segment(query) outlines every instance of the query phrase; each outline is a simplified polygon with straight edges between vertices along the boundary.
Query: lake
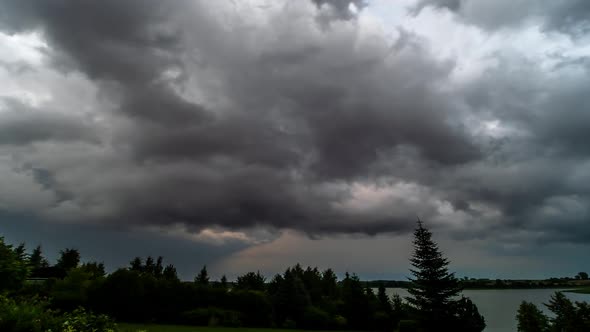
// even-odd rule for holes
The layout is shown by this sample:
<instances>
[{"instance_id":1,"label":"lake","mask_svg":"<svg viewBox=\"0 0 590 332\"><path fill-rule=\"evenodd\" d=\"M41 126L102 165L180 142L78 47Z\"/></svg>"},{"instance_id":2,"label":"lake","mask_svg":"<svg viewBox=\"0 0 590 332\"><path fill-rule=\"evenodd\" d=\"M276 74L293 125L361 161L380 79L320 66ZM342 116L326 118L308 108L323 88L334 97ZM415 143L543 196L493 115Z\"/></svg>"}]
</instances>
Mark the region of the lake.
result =
<instances>
[{"instance_id":1,"label":"lake","mask_svg":"<svg viewBox=\"0 0 590 332\"><path fill-rule=\"evenodd\" d=\"M516 314L520 304L523 300L534 303L542 310L546 313L550 313L542 303L547 303L552 295L557 289L511 289L507 290L464 290L463 294L471 299L477 306L479 311L485 318L487 327L484 332L513 332L517 330ZM583 301L590 302L590 294L563 293L569 298L574 301ZM405 289L397 288L388 288L387 292L390 296L395 293L399 294L402 298L409 295Z\"/></svg>"}]
</instances>

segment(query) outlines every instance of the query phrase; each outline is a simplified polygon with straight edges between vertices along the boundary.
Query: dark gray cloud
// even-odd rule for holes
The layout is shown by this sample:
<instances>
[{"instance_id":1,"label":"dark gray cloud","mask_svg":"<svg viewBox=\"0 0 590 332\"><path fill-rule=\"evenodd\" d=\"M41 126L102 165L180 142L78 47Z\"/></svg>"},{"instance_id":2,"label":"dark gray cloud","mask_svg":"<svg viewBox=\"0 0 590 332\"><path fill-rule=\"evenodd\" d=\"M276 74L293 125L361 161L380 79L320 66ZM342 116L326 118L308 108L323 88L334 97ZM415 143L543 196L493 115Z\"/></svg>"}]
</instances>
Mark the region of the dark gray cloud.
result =
<instances>
[{"instance_id":1,"label":"dark gray cloud","mask_svg":"<svg viewBox=\"0 0 590 332\"><path fill-rule=\"evenodd\" d=\"M588 206L590 195L582 165L588 165L588 107L583 87L588 86L587 75L577 73L564 82L533 64L508 56L465 87L451 81L457 63L438 59L419 36L400 30L398 39L363 25L349 10L350 2L362 9L362 1L313 1L249 7L238 2L124 1L3 1L0 22L8 33L40 31L48 44L52 65L65 73L80 72L99 89L98 126L89 126L75 118L31 112L27 115L0 114L0 142L5 150L19 155L12 161L43 172L44 176L33 179L56 198L39 215L134 227L184 224L192 232L216 225L241 230L259 226L298 229L310 234L408 232L417 214L455 231L458 236L492 236L509 229L551 233L567 241L584 241L588 233L586 209L571 213L576 206ZM585 63L564 55L555 70L587 71ZM62 141L62 145L22 152L22 146L42 141ZM448 1L435 3L461 13L469 1ZM336 14L327 25L320 19L327 9ZM496 131L477 127L495 123ZM434 5L424 0L419 6Z\"/></svg>"},{"instance_id":2,"label":"dark gray cloud","mask_svg":"<svg viewBox=\"0 0 590 332\"><path fill-rule=\"evenodd\" d=\"M5 110L0 115L0 145L24 145L36 142L57 141L82 141L98 143L99 139L95 130L91 122L80 116L76 116L61 114L53 112L36 110L24 105L17 100L9 98L0 99L0 108Z\"/></svg>"}]
</instances>

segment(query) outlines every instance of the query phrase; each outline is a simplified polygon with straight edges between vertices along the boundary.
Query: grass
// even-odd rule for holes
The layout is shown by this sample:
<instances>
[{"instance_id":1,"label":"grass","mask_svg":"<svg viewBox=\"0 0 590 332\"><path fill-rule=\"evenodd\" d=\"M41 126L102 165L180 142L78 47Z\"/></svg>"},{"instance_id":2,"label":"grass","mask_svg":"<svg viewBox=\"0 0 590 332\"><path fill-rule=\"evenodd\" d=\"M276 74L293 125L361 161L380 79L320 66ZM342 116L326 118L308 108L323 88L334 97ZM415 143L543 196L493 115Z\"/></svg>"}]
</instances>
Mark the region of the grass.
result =
<instances>
[{"instance_id":1,"label":"grass","mask_svg":"<svg viewBox=\"0 0 590 332\"><path fill-rule=\"evenodd\" d=\"M583 294L590 294L590 287L587 287L583 288L579 288L575 289L567 290L567 292Z\"/></svg>"},{"instance_id":2,"label":"grass","mask_svg":"<svg viewBox=\"0 0 590 332\"><path fill-rule=\"evenodd\" d=\"M122 332L135 332L139 331L154 332L255 332L259 331L270 332L296 332L297 330L274 329L260 328L235 328L213 327L198 327L188 326L166 325L137 324L136 324L119 323L118 326ZM312 331L305 331L308 332L314 332Z\"/></svg>"}]
</instances>

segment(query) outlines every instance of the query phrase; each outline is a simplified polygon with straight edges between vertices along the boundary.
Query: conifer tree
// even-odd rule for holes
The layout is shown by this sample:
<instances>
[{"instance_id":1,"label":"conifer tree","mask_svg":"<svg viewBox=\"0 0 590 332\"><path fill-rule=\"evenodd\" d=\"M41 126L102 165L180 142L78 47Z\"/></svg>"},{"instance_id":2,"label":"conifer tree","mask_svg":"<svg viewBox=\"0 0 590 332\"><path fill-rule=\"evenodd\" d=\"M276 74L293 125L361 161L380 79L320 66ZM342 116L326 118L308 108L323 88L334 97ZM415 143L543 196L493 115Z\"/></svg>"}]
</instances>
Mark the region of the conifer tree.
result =
<instances>
[{"instance_id":1,"label":"conifer tree","mask_svg":"<svg viewBox=\"0 0 590 332\"><path fill-rule=\"evenodd\" d=\"M207 286L209 283L209 278L206 265L205 264L199 273L195 278L195 283L196 283L203 286Z\"/></svg>"},{"instance_id":2,"label":"conifer tree","mask_svg":"<svg viewBox=\"0 0 590 332\"><path fill-rule=\"evenodd\" d=\"M448 269L449 261L443 255L438 246L432 239L432 234L428 229L424 228L422 222L418 220L418 226L414 233L414 253L410 261L413 267L410 271L413 276L411 285L408 290L411 295L407 299L413 310L417 321L425 331L450 331L458 325L464 325L460 321L467 318L460 316L463 310L459 310L463 303L458 297L462 290L458 280ZM470 315L475 315L472 311L478 308L470 308ZM481 317L478 312L476 316Z\"/></svg>"}]
</instances>

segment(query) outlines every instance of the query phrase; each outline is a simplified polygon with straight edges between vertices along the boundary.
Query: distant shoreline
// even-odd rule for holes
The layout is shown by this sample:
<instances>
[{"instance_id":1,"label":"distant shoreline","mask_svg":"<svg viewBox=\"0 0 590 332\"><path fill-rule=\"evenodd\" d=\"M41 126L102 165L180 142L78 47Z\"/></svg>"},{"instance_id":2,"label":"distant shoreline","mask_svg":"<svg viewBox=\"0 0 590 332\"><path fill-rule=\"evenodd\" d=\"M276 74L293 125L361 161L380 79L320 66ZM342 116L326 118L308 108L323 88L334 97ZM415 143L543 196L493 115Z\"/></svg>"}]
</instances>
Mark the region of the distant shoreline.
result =
<instances>
[{"instance_id":1,"label":"distant shoreline","mask_svg":"<svg viewBox=\"0 0 590 332\"><path fill-rule=\"evenodd\" d=\"M498 279L494 280L490 279L467 279L461 280L461 286L466 290L494 290L517 289L566 289L570 292L585 294L590 294L590 280L581 280L566 278L560 279L556 278L540 280L522 280L506 279L502 280ZM377 288L381 285L387 288L407 288L411 285L409 281L388 280L372 280L364 282L370 287Z\"/></svg>"},{"instance_id":2,"label":"distant shoreline","mask_svg":"<svg viewBox=\"0 0 590 332\"><path fill-rule=\"evenodd\" d=\"M565 292L581 294L590 294L590 287L581 287L576 289L572 289L565 291Z\"/></svg>"}]
</instances>

